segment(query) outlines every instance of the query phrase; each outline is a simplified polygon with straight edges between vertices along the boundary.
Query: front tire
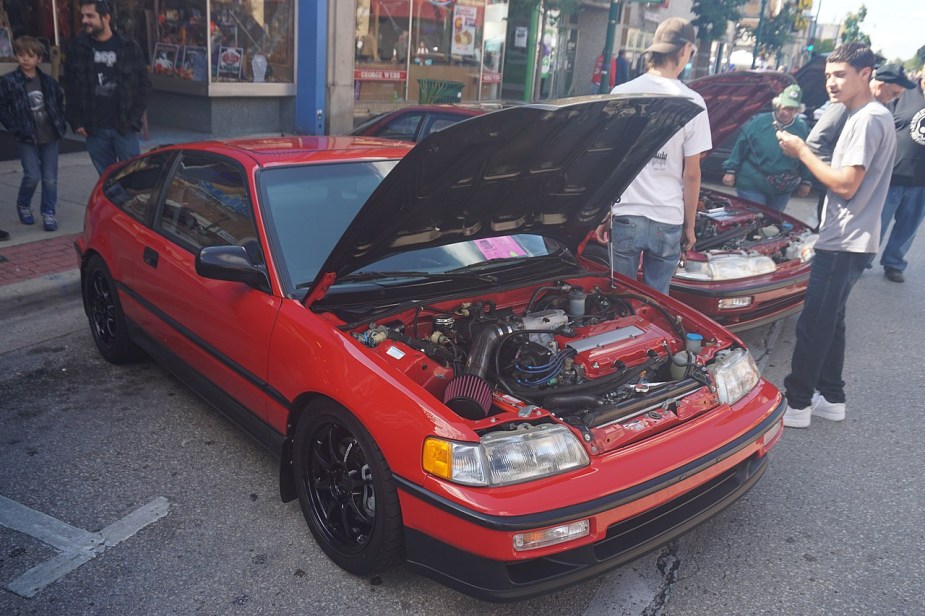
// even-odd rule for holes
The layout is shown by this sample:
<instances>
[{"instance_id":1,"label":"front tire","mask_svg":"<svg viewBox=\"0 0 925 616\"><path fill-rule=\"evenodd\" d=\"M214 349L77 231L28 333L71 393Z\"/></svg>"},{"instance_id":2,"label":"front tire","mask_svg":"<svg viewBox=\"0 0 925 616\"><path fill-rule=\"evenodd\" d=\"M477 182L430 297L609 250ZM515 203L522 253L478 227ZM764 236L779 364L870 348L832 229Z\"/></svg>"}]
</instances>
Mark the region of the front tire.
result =
<instances>
[{"instance_id":1,"label":"front tire","mask_svg":"<svg viewBox=\"0 0 925 616\"><path fill-rule=\"evenodd\" d=\"M302 510L312 534L324 552L340 567L355 575L366 575L398 564L404 560L403 528L397 492L390 470L380 449L359 421L344 408L332 402L324 402L306 410L299 421L295 436L293 458L297 492Z\"/></svg>"},{"instance_id":2,"label":"front tire","mask_svg":"<svg viewBox=\"0 0 925 616\"><path fill-rule=\"evenodd\" d=\"M94 341L101 355L108 361L115 364L121 364L139 359L143 354L140 348L130 339L126 322L114 281L103 259L97 255L93 255L88 261L85 271L82 288L83 300Z\"/></svg>"}]
</instances>

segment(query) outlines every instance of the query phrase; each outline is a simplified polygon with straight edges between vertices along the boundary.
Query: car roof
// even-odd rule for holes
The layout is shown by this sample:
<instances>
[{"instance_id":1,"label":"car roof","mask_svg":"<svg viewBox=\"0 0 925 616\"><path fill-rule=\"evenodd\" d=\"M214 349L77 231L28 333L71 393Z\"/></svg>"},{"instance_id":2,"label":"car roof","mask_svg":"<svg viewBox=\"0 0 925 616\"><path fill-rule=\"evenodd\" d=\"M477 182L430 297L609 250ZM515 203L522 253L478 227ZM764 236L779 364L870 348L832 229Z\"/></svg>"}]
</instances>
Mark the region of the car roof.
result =
<instances>
[{"instance_id":1,"label":"car roof","mask_svg":"<svg viewBox=\"0 0 925 616\"><path fill-rule=\"evenodd\" d=\"M186 143L167 147L188 150L199 150L235 156L239 158L243 155L250 157L261 167L267 167L297 164L348 161L368 159L397 159L403 157L414 144L399 141L372 137L330 136L273 136L215 140Z\"/></svg>"}]
</instances>

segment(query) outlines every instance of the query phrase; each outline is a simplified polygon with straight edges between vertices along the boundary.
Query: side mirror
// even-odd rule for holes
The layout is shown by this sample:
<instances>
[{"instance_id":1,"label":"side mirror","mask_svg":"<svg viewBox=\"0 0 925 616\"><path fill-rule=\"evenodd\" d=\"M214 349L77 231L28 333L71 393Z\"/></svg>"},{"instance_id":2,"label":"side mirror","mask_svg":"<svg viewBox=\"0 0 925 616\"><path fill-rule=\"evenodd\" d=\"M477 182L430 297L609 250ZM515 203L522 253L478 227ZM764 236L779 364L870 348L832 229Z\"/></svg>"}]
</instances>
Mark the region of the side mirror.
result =
<instances>
[{"instance_id":1,"label":"side mirror","mask_svg":"<svg viewBox=\"0 0 925 616\"><path fill-rule=\"evenodd\" d=\"M202 248L197 255L195 265L197 274L205 278L235 282L242 282L264 292L270 292L270 286L268 277L264 267L254 264L245 248L237 245L225 245L223 246L213 246Z\"/></svg>"}]
</instances>

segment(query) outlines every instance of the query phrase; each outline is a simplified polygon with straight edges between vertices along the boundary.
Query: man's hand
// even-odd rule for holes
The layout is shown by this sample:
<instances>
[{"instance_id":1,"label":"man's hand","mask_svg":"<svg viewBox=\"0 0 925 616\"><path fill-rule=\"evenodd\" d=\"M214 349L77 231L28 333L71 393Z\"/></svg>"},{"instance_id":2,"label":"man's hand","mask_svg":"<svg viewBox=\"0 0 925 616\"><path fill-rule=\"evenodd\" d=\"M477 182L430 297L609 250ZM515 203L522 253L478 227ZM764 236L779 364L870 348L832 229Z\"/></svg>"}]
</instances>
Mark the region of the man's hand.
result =
<instances>
[{"instance_id":1,"label":"man's hand","mask_svg":"<svg viewBox=\"0 0 925 616\"><path fill-rule=\"evenodd\" d=\"M609 224L607 220L594 229L594 238L598 243L606 245L609 240Z\"/></svg>"},{"instance_id":2,"label":"man's hand","mask_svg":"<svg viewBox=\"0 0 925 616\"><path fill-rule=\"evenodd\" d=\"M695 231L693 227L685 226L683 231L683 235L681 243L681 248L683 252L694 249L696 242L696 238Z\"/></svg>"},{"instance_id":3,"label":"man's hand","mask_svg":"<svg viewBox=\"0 0 925 616\"><path fill-rule=\"evenodd\" d=\"M777 139L784 154L793 158L799 159L801 150L805 147L808 147L802 139L786 131L777 131L776 134Z\"/></svg>"},{"instance_id":4,"label":"man's hand","mask_svg":"<svg viewBox=\"0 0 925 616\"><path fill-rule=\"evenodd\" d=\"M77 134L85 137L88 135L86 130L84 127L80 127L74 130L75 134Z\"/></svg>"},{"instance_id":5,"label":"man's hand","mask_svg":"<svg viewBox=\"0 0 925 616\"><path fill-rule=\"evenodd\" d=\"M722 183L727 186L731 187L735 185L736 174L730 172L726 172L722 179Z\"/></svg>"}]
</instances>

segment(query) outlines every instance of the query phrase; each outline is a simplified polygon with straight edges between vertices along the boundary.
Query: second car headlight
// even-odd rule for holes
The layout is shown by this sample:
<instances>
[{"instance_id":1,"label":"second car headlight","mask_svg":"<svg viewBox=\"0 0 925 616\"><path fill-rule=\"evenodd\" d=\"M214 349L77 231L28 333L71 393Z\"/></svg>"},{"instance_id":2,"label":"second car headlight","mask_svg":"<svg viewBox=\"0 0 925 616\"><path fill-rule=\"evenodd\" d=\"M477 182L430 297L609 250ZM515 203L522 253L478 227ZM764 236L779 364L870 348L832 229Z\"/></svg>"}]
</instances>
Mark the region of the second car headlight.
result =
<instances>
[{"instance_id":1,"label":"second car headlight","mask_svg":"<svg viewBox=\"0 0 925 616\"><path fill-rule=\"evenodd\" d=\"M742 347L731 351L718 351L716 361L707 368L712 377L717 389L717 394L721 402L731 405L740 399L753 389L758 382L759 376L759 370L749 352Z\"/></svg>"},{"instance_id":2,"label":"second car headlight","mask_svg":"<svg viewBox=\"0 0 925 616\"><path fill-rule=\"evenodd\" d=\"M461 443L429 436L425 441L422 463L425 471L457 483L476 486L500 486L520 483L558 474L588 465L590 461L585 450L575 435L567 428L560 425L544 424L537 426L526 424L517 430L492 432L482 436L479 443Z\"/></svg>"},{"instance_id":3,"label":"second car headlight","mask_svg":"<svg viewBox=\"0 0 925 616\"><path fill-rule=\"evenodd\" d=\"M710 254L707 261L701 261L687 260L684 268L678 268L674 275L680 278L695 280L715 281L745 278L770 273L776 271L776 264L771 258L764 255L740 253L736 254L728 253Z\"/></svg>"}]
</instances>

